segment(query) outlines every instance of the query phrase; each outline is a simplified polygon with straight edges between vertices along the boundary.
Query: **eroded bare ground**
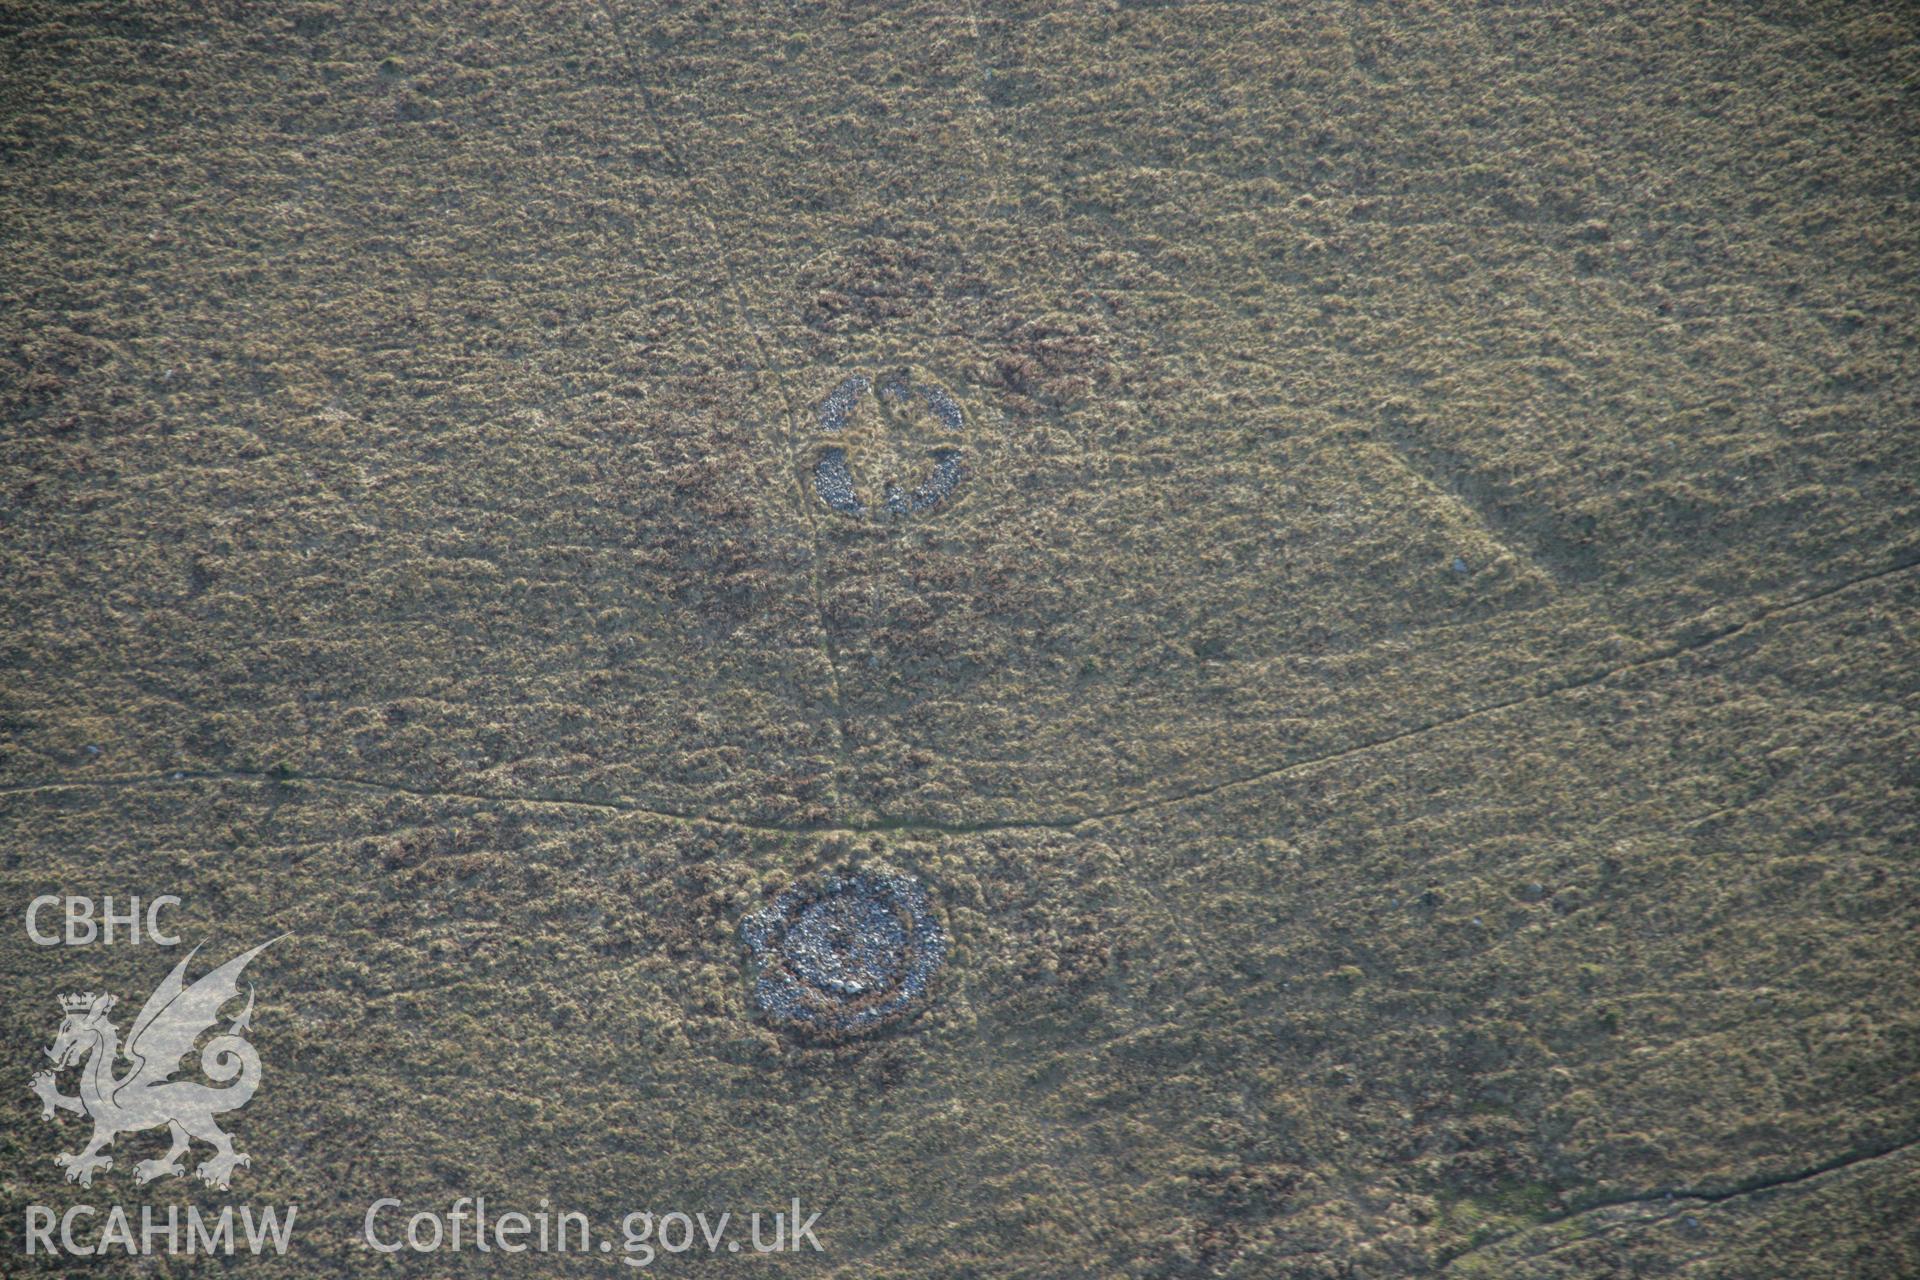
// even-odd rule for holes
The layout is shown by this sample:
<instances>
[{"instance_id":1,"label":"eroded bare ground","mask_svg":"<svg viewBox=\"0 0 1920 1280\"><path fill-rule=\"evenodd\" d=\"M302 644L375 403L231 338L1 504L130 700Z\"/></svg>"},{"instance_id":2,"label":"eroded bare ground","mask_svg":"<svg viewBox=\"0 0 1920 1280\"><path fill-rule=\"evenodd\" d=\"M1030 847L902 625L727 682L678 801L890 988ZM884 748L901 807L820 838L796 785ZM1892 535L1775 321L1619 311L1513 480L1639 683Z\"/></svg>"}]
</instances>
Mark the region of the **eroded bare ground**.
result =
<instances>
[{"instance_id":1,"label":"eroded bare ground","mask_svg":"<svg viewBox=\"0 0 1920 1280\"><path fill-rule=\"evenodd\" d=\"M180 892L192 936L295 938L259 962L269 1086L248 1109L250 1197L301 1202L308 1272L356 1275L359 1219L372 1196L538 1198L614 1215L636 1202L765 1204L794 1193L833 1207L819 1272L846 1275L1811 1275L1912 1273L1914 1054L1914 378L1913 22L1897 13L1701 5L1406 13L1377 6L607 5L13 5L4 10L4 646L0 675L0 876L15 907L41 891ZM738 921L803 870L881 858L932 886L957 946L937 1000L910 1028L842 1047L802 1046L755 1020ZM844 377L910 365L955 393L969 475L941 507L899 522L849 519L813 498L818 404ZM4 930L6 1061L34 1062L61 989L150 987L150 954L44 952ZM0 1129L12 1199L59 1200L53 1142L23 1089ZM854 477L874 491L926 441L855 438Z\"/></svg>"}]
</instances>

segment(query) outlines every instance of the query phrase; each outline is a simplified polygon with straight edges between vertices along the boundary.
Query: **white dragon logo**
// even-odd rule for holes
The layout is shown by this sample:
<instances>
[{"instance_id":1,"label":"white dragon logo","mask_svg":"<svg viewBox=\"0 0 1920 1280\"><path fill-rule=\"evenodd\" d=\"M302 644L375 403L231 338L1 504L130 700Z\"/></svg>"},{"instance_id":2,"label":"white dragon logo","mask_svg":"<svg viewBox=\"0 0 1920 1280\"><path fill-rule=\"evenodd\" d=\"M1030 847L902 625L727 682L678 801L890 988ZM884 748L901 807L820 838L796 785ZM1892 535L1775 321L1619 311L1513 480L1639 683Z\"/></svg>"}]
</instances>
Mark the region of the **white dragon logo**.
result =
<instances>
[{"instance_id":1,"label":"white dragon logo","mask_svg":"<svg viewBox=\"0 0 1920 1280\"><path fill-rule=\"evenodd\" d=\"M94 1125L93 1137L81 1153L55 1156L68 1181L90 1186L94 1172L110 1170L113 1158L100 1153L118 1134L167 1126L173 1142L164 1158L139 1161L134 1170L137 1183L184 1174L182 1160L194 1138L214 1146L216 1152L196 1169L199 1177L214 1188L227 1189L235 1166L251 1164L249 1156L235 1151L231 1137L214 1123L214 1117L240 1109L256 1093L261 1073L258 1054L242 1033L249 1030L254 997L250 986L245 1010L202 1048L198 1062L207 1077L225 1087L170 1080L201 1034L213 1026L223 1005L238 995L238 979L245 966L277 937L236 957L187 986L182 981L194 948L154 991L133 1023L123 1055L134 1065L117 1080L112 1069L120 1050L117 1027L107 1018L116 997L90 993L60 997L64 1018L48 1054L59 1071L83 1062L77 1098L58 1093L55 1071L42 1070L33 1076L30 1087L43 1103L43 1117L54 1118L57 1109L90 1115Z\"/></svg>"}]
</instances>

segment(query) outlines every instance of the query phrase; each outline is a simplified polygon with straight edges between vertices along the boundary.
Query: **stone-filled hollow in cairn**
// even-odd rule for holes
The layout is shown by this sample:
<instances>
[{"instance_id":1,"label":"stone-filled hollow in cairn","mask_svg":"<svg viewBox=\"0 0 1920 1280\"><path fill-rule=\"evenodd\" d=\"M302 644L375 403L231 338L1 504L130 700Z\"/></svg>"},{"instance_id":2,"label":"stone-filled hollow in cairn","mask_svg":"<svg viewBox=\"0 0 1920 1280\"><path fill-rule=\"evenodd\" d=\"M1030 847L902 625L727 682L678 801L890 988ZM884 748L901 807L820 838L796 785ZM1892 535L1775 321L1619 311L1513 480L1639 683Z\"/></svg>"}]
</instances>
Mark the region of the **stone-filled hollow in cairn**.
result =
<instances>
[{"instance_id":1,"label":"stone-filled hollow in cairn","mask_svg":"<svg viewBox=\"0 0 1920 1280\"><path fill-rule=\"evenodd\" d=\"M945 961L948 942L921 885L910 876L882 868L818 877L795 884L743 921L742 934L756 965L755 999L773 1021L825 1033L853 1034L902 1016L924 1000L932 976Z\"/></svg>"}]
</instances>

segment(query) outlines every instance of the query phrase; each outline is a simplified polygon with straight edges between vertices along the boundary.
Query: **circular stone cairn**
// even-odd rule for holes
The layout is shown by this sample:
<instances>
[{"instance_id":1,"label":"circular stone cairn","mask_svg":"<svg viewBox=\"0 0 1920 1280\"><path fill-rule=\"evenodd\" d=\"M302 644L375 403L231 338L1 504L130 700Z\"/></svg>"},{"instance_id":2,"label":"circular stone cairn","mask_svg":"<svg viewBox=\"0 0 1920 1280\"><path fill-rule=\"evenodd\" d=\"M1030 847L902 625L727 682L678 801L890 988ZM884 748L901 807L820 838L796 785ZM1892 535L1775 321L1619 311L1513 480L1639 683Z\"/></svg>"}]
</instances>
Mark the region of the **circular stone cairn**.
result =
<instances>
[{"instance_id":1,"label":"circular stone cairn","mask_svg":"<svg viewBox=\"0 0 1920 1280\"><path fill-rule=\"evenodd\" d=\"M888 515L899 519L931 510L951 495L967 475L960 450L942 446L931 451L932 472L910 491L888 483L882 496ZM846 449L838 445L828 445L819 452L812 472L815 493L830 510L858 519L866 516L868 507L859 497ZM916 392L927 408L948 432L959 432L965 423L961 406L946 389L937 385L915 386L904 375L889 376L876 391L880 401L903 407L912 402ZM875 390L871 379L855 373L839 382L819 405L818 421L821 432L832 436L845 429L862 396Z\"/></svg>"},{"instance_id":2,"label":"circular stone cairn","mask_svg":"<svg viewBox=\"0 0 1920 1280\"><path fill-rule=\"evenodd\" d=\"M851 1033L865 1030L907 1011L927 990L929 980L946 958L946 935L930 910L925 892L913 878L893 871L868 870L796 884L743 922L742 931L758 970L754 996L763 1010L775 1020L822 1032Z\"/></svg>"}]
</instances>

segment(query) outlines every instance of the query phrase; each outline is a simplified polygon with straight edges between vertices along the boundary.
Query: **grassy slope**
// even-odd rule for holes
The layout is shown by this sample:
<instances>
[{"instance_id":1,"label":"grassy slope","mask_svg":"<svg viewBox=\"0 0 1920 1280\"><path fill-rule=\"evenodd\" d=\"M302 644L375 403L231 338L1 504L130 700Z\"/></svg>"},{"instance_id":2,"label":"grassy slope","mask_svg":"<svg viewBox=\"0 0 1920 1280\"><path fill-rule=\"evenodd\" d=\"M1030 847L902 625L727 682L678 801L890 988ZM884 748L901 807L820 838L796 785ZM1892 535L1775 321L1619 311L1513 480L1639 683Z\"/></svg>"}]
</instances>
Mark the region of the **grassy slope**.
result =
<instances>
[{"instance_id":1,"label":"grassy slope","mask_svg":"<svg viewBox=\"0 0 1920 1280\"><path fill-rule=\"evenodd\" d=\"M1655 5L1633 14L1335 6L581 6L291 5L274 14L156 4L5 9L5 595L0 811L7 901L49 890L183 892L195 935L297 934L262 963L261 1041L271 1082L245 1114L247 1196L300 1201L311 1270L362 1274L357 1219L373 1195L753 1208L796 1193L830 1207L822 1269L849 1275L1189 1275L1480 1274L1899 1273L1916 1194L1910 910L1913 357L1912 25L1894 11ZM738 917L800 870L866 857L911 869L936 888L959 946L939 1003L909 1032L841 1049L797 1046L754 1023L735 933ZM855 525L805 501L814 405L845 374L905 363L944 381L965 404L971 481L948 511L902 528ZM31 1062L69 985L142 993L156 953L49 954L1 933L9 1061ZM52 1138L22 1093L0 1130L7 1202L57 1200ZM854 461L869 485L915 450L869 430ZM486 1273L472 1255L410 1273Z\"/></svg>"}]
</instances>

